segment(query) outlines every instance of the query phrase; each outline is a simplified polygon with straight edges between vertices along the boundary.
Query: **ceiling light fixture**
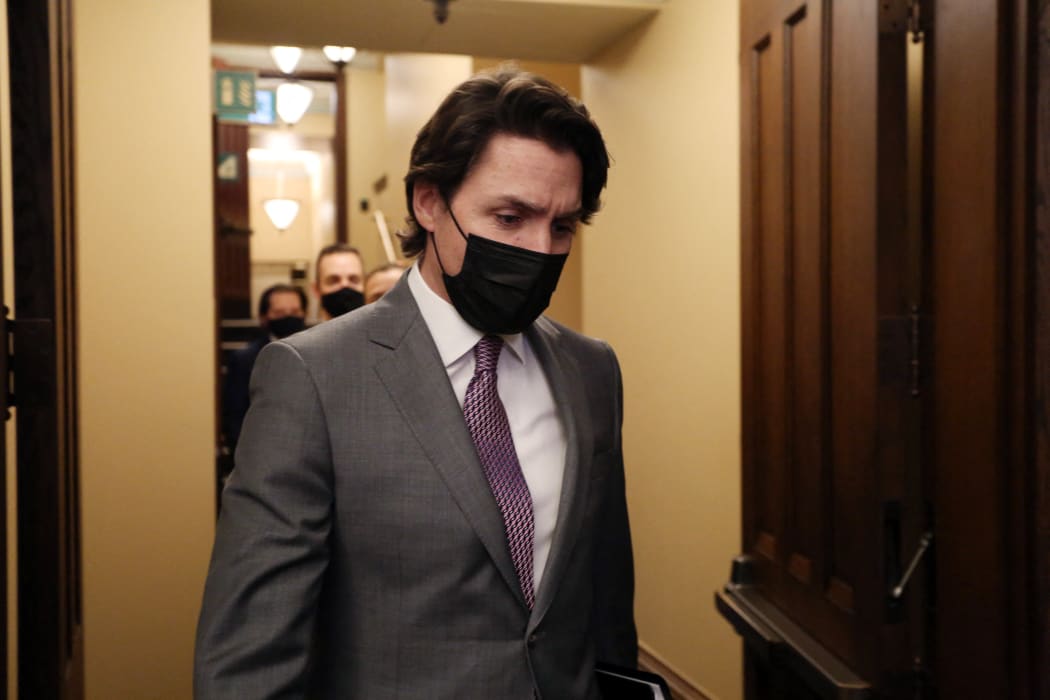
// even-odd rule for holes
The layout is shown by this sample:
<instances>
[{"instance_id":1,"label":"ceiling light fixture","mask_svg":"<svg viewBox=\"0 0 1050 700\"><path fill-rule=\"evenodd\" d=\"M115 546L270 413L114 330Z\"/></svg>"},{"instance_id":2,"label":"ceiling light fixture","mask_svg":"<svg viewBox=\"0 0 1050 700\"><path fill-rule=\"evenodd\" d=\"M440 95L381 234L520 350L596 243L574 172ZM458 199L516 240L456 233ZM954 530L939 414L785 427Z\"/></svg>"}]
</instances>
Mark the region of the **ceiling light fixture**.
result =
<instances>
[{"instance_id":1,"label":"ceiling light fixture","mask_svg":"<svg viewBox=\"0 0 1050 700\"><path fill-rule=\"evenodd\" d=\"M438 24L443 24L447 21L449 14L449 4L452 0L430 0L433 2L434 6L433 16Z\"/></svg>"},{"instance_id":2,"label":"ceiling light fixture","mask_svg":"<svg viewBox=\"0 0 1050 700\"><path fill-rule=\"evenodd\" d=\"M287 74L292 74L297 66L302 54L302 48L291 46L272 46L270 52L274 62L282 73Z\"/></svg>"},{"instance_id":3,"label":"ceiling light fixture","mask_svg":"<svg viewBox=\"0 0 1050 700\"><path fill-rule=\"evenodd\" d=\"M356 54L356 47L344 46L327 45L323 47L323 52L327 59L331 62L338 65L345 65L350 63Z\"/></svg>"},{"instance_id":4,"label":"ceiling light fixture","mask_svg":"<svg viewBox=\"0 0 1050 700\"><path fill-rule=\"evenodd\" d=\"M287 198L271 198L263 201L263 206L264 210L274 227L280 232L286 231L294 221L300 209L300 204L298 200Z\"/></svg>"},{"instance_id":5,"label":"ceiling light fixture","mask_svg":"<svg viewBox=\"0 0 1050 700\"><path fill-rule=\"evenodd\" d=\"M294 125L303 117L313 99L313 91L304 84L296 82L285 82L278 86L276 92L276 110L281 119L287 124Z\"/></svg>"}]
</instances>

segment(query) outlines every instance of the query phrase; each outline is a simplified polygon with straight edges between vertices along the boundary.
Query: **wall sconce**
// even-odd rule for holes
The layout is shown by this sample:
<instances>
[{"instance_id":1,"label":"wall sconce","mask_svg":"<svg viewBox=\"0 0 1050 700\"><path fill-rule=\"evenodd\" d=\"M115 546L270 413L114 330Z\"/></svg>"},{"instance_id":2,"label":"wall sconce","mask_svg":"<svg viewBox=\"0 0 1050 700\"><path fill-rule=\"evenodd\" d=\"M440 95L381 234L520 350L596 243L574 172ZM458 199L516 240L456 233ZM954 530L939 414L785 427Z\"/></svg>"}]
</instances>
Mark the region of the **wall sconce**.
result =
<instances>
[{"instance_id":1,"label":"wall sconce","mask_svg":"<svg viewBox=\"0 0 1050 700\"><path fill-rule=\"evenodd\" d=\"M296 82L285 82L278 86L276 92L276 110L281 119L287 124L294 125L301 119L309 107L313 97L313 91L304 84Z\"/></svg>"},{"instance_id":2,"label":"wall sconce","mask_svg":"<svg viewBox=\"0 0 1050 700\"><path fill-rule=\"evenodd\" d=\"M345 65L351 62L356 54L356 47L327 45L323 47L323 52L326 58L331 62L337 65Z\"/></svg>"},{"instance_id":3,"label":"wall sconce","mask_svg":"<svg viewBox=\"0 0 1050 700\"><path fill-rule=\"evenodd\" d=\"M288 229L296 218L300 208L300 204L298 200L287 198L278 197L269 199L263 201L263 206L264 210L271 222L278 231L282 233Z\"/></svg>"},{"instance_id":4,"label":"wall sconce","mask_svg":"<svg viewBox=\"0 0 1050 700\"><path fill-rule=\"evenodd\" d=\"M281 72L285 74L290 74L294 72L302 54L302 48L291 46L272 46L270 50L271 56Z\"/></svg>"}]
</instances>

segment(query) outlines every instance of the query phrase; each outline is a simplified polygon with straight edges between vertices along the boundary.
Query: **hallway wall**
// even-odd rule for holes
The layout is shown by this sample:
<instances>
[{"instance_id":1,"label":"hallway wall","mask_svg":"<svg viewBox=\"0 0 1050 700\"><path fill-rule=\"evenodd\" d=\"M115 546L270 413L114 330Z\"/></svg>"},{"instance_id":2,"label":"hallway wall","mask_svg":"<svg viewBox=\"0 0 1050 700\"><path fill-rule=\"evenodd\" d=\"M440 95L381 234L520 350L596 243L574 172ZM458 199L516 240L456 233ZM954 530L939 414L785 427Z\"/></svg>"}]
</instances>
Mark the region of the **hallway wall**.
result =
<instances>
[{"instance_id":1,"label":"hallway wall","mask_svg":"<svg viewBox=\"0 0 1050 700\"><path fill-rule=\"evenodd\" d=\"M75 139L78 277L85 675L87 700L118 698L189 699L193 636L213 534L214 512L214 321L209 39L210 13L208 0L148 4L131 0L78 0L74 17Z\"/></svg>"},{"instance_id":2,"label":"hallway wall","mask_svg":"<svg viewBox=\"0 0 1050 700\"><path fill-rule=\"evenodd\" d=\"M635 541L637 580L636 610L642 645L715 699L732 700L742 696L741 641L714 609L713 592L724 584L740 544L739 185L737 2L667 2L658 16L583 67L583 97L605 134L613 160L605 206L591 230L584 231L583 318L585 333L609 340L620 355L625 385L625 443L629 502Z\"/></svg>"},{"instance_id":3,"label":"hallway wall","mask_svg":"<svg viewBox=\"0 0 1050 700\"><path fill-rule=\"evenodd\" d=\"M470 56L401 53L386 55L384 62L385 86L385 127L386 159L389 195L385 198L388 221L392 231L406 227L405 220L408 213L403 179L407 171L412 147L420 129L450 91L471 75L473 62Z\"/></svg>"},{"instance_id":4,"label":"hallway wall","mask_svg":"<svg viewBox=\"0 0 1050 700\"><path fill-rule=\"evenodd\" d=\"M386 89L383 65L380 61L378 66L361 68L352 64L348 69L347 89L348 93L347 125L349 156L348 167L349 242L360 250L364 259L367 273L387 260L374 218L374 212L378 210L390 215L391 202L399 204L404 198L402 182L388 168L386 153L386 124L385 117ZM395 233L404 223L396 214L387 220L395 255L401 255ZM385 186L378 192L375 185L385 177ZM368 211L362 211L360 203L363 199L368 201Z\"/></svg>"},{"instance_id":5,"label":"hallway wall","mask_svg":"<svg viewBox=\"0 0 1050 700\"><path fill-rule=\"evenodd\" d=\"M209 3L201 0L149 7L126 0L79 0L75 20L83 534L87 697L189 697L192 638L213 532L213 363L210 132ZM713 610L711 593L724 581L739 544L739 432L736 3L671 3L655 19L583 69L582 94L605 131L614 159L606 209L582 238L584 331L613 341L625 370L628 475L638 568L638 615L644 645L717 699L740 698L739 641ZM403 164L388 163L391 226L400 225ZM389 101L396 95L359 83ZM386 156L399 151L387 141Z\"/></svg>"}]
</instances>

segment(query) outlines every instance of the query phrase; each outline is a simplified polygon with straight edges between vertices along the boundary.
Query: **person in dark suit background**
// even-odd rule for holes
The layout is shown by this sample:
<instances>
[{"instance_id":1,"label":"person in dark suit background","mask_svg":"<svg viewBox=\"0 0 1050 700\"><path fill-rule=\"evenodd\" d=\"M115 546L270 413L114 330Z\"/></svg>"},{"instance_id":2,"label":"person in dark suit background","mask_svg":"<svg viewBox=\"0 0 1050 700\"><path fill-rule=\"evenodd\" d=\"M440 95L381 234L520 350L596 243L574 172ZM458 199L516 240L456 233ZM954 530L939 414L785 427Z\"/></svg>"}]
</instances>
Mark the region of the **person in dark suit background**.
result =
<instances>
[{"instance_id":1,"label":"person in dark suit background","mask_svg":"<svg viewBox=\"0 0 1050 700\"><path fill-rule=\"evenodd\" d=\"M598 128L582 105L542 77L507 69L469 79L449 95L417 136L405 181L410 224L401 241L404 254L421 257L379 301L262 349L252 381L252 401L236 456L238 465L226 486L196 638L194 686L196 698L294 698L591 700L600 697L594 670L599 661L633 668L637 662L632 554L621 443L622 393L618 362L610 347L542 317L579 227L597 211L610 160Z\"/></svg>"},{"instance_id":2,"label":"person in dark suit background","mask_svg":"<svg viewBox=\"0 0 1050 700\"><path fill-rule=\"evenodd\" d=\"M264 346L275 339L283 338L304 329L307 298L302 288L288 284L274 284L262 292L258 305L258 319L261 331L260 336L244 347L232 353L227 361L222 394L222 423L224 443L230 450L234 449L238 441L243 421L249 405L249 381L257 356Z\"/></svg>"}]
</instances>

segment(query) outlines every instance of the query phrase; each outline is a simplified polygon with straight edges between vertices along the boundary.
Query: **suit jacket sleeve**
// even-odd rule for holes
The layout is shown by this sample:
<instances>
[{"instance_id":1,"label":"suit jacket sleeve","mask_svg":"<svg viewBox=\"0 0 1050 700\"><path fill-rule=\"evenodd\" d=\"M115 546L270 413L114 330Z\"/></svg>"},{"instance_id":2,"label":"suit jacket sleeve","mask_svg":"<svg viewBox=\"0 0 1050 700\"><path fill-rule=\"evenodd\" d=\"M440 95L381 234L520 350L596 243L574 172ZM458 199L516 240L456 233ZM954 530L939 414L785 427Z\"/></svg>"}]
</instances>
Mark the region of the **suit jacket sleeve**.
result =
<instances>
[{"instance_id":1,"label":"suit jacket sleeve","mask_svg":"<svg viewBox=\"0 0 1050 700\"><path fill-rule=\"evenodd\" d=\"M637 637L633 611L634 585L634 566L625 490L625 481L621 434L622 416L622 381L619 366L612 349L605 345L610 368L608 376L615 390L614 441L610 457L612 467L608 474L607 496L598 520L596 539L594 583L595 587L595 603L592 619L598 660L622 666L633 668L637 666Z\"/></svg>"},{"instance_id":2,"label":"suit jacket sleeve","mask_svg":"<svg viewBox=\"0 0 1050 700\"><path fill-rule=\"evenodd\" d=\"M260 698L298 698L304 696L316 608L328 559L328 535L331 521L332 487L329 441L316 386L299 353L288 345L278 342L268 344L259 355L251 385L252 398L236 455L236 466L223 494L222 508L197 631L194 680L196 699L244 697Z\"/></svg>"}]
</instances>

